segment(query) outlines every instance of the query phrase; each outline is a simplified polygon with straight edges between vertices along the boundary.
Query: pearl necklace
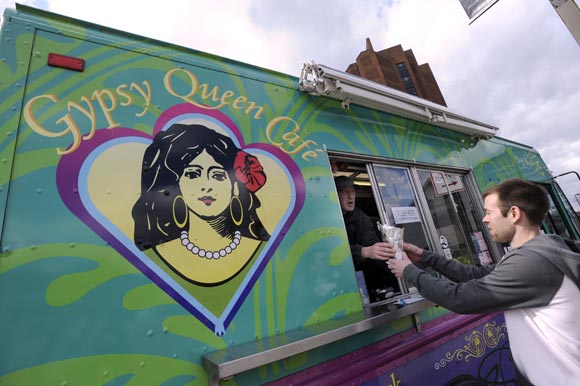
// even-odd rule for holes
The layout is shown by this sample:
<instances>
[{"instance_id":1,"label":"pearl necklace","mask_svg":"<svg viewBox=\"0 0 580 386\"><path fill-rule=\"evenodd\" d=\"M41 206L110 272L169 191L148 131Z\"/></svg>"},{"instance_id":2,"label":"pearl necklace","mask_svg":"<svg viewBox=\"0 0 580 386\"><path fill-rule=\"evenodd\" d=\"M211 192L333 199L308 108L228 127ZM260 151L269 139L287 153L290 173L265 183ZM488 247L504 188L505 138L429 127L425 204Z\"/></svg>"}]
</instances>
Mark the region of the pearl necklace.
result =
<instances>
[{"instance_id":1,"label":"pearl necklace","mask_svg":"<svg viewBox=\"0 0 580 386\"><path fill-rule=\"evenodd\" d=\"M225 256L230 253L237 248L240 243L241 239L241 231L234 231L234 237L231 243L224 248L217 251L208 251L198 248L194 243L189 240L187 231L182 231L180 236L182 245L193 254L203 258L212 259L218 259Z\"/></svg>"}]
</instances>

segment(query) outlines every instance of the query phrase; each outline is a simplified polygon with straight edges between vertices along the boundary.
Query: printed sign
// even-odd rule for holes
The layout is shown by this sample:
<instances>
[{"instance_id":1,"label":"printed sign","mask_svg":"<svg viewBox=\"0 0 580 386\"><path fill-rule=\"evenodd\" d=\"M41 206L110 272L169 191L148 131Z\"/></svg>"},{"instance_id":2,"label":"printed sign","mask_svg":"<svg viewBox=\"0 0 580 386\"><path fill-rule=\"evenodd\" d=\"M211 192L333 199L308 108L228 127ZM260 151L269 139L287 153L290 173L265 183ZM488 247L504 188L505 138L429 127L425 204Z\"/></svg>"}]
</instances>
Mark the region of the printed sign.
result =
<instances>
[{"instance_id":1,"label":"printed sign","mask_svg":"<svg viewBox=\"0 0 580 386\"><path fill-rule=\"evenodd\" d=\"M494 5L498 0L459 0L465 11L468 17L473 21L476 19Z\"/></svg>"},{"instance_id":2,"label":"printed sign","mask_svg":"<svg viewBox=\"0 0 580 386\"><path fill-rule=\"evenodd\" d=\"M461 175L444 173L438 172L431 172L430 174L436 195L439 196L464 190L465 188L462 180Z\"/></svg>"},{"instance_id":3,"label":"printed sign","mask_svg":"<svg viewBox=\"0 0 580 386\"><path fill-rule=\"evenodd\" d=\"M441 235L440 238L440 244L443 250L445 257L449 260L451 260L453 258L450 250L447 238L445 236Z\"/></svg>"},{"instance_id":4,"label":"printed sign","mask_svg":"<svg viewBox=\"0 0 580 386\"><path fill-rule=\"evenodd\" d=\"M492 264L493 262L486 243L483 237L483 233L479 231L477 232L472 232L471 237L473 242L481 264Z\"/></svg>"},{"instance_id":5,"label":"printed sign","mask_svg":"<svg viewBox=\"0 0 580 386\"><path fill-rule=\"evenodd\" d=\"M418 211L416 207L408 206L403 207L392 207L391 210L394 218L395 224L402 224L409 223L420 222L420 217Z\"/></svg>"}]
</instances>

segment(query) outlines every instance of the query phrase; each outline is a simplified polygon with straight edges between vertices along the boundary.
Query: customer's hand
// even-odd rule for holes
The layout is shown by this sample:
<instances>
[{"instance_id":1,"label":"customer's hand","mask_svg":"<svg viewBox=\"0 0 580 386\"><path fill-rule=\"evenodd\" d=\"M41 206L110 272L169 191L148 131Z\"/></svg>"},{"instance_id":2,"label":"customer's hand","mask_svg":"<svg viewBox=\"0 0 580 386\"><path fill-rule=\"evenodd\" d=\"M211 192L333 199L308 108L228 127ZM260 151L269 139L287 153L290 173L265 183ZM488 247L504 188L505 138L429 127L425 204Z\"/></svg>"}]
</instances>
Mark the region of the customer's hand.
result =
<instances>
[{"instance_id":1,"label":"customer's hand","mask_svg":"<svg viewBox=\"0 0 580 386\"><path fill-rule=\"evenodd\" d=\"M403 248L407 255L410 260L414 263L421 261L421 257L424 251L423 249L413 244L409 243L404 243L404 247Z\"/></svg>"},{"instance_id":2,"label":"customer's hand","mask_svg":"<svg viewBox=\"0 0 580 386\"><path fill-rule=\"evenodd\" d=\"M404 270L407 266L412 264L412 263L409 259L406 253L403 253L403 258L402 260L390 259L387 263L388 267L394 275L398 278L402 278Z\"/></svg>"},{"instance_id":3,"label":"customer's hand","mask_svg":"<svg viewBox=\"0 0 580 386\"><path fill-rule=\"evenodd\" d=\"M361 251L362 257L369 259L382 260L387 260L395 256L395 252L393 244L388 243L384 242L378 242L371 246L366 247L362 247Z\"/></svg>"}]
</instances>

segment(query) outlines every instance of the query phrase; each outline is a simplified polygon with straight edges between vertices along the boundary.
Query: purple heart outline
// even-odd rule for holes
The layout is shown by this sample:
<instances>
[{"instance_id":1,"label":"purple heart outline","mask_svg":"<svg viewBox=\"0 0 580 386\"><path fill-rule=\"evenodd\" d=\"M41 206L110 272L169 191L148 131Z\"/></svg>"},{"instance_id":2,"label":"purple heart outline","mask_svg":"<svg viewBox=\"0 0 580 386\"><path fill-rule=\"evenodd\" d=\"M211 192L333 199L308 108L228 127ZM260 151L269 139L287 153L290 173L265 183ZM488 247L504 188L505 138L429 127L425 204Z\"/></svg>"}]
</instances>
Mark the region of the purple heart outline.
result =
<instances>
[{"instance_id":1,"label":"purple heart outline","mask_svg":"<svg viewBox=\"0 0 580 386\"><path fill-rule=\"evenodd\" d=\"M303 206L305 195L305 183L299 168L290 156L274 145L259 143L245 145L241 132L232 120L220 111L206 109L190 104L180 104L167 109L157 120L151 135L134 129L121 127L96 130L93 137L82 141L78 148L72 152L61 157L57 167L56 180L59 193L66 207L120 254L188 311L218 335L223 335L279 245ZM264 248L233 295L222 315L214 315L192 295L184 289L134 245L133 240L127 237L94 206L88 194L88 170L103 151L115 146L128 143L137 143L150 144L154 136L174 123L189 118L201 118L216 121L231 134L241 149L269 154L288 175L290 185L293 190L289 206Z\"/></svg>"}]
</instances>

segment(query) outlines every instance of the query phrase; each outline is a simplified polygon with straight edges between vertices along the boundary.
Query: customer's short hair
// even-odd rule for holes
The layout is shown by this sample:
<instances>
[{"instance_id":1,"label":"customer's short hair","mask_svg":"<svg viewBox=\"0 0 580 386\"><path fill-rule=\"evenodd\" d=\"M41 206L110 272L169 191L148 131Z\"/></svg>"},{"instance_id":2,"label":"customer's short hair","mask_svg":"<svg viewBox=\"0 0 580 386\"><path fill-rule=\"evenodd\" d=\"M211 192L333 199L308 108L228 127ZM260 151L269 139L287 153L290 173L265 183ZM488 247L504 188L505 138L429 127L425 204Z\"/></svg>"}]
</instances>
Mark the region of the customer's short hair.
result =
<instances>
[{"instance_id":1,"label":"customer's short hair","mask_svg":"<svg viewBox=\"0 0 580 386\"><path fill-rule=\"evenodd\" d=\"M549 209L549 199L547 191L541 186L535 183L516 178L512 178L504 181L486 190L483 194L483 199L491 194L498 194L499 205L502 215L505 217L512 206L517 206L527 217L533 225L541 225Z\"/></svg>"}]
</instances>

